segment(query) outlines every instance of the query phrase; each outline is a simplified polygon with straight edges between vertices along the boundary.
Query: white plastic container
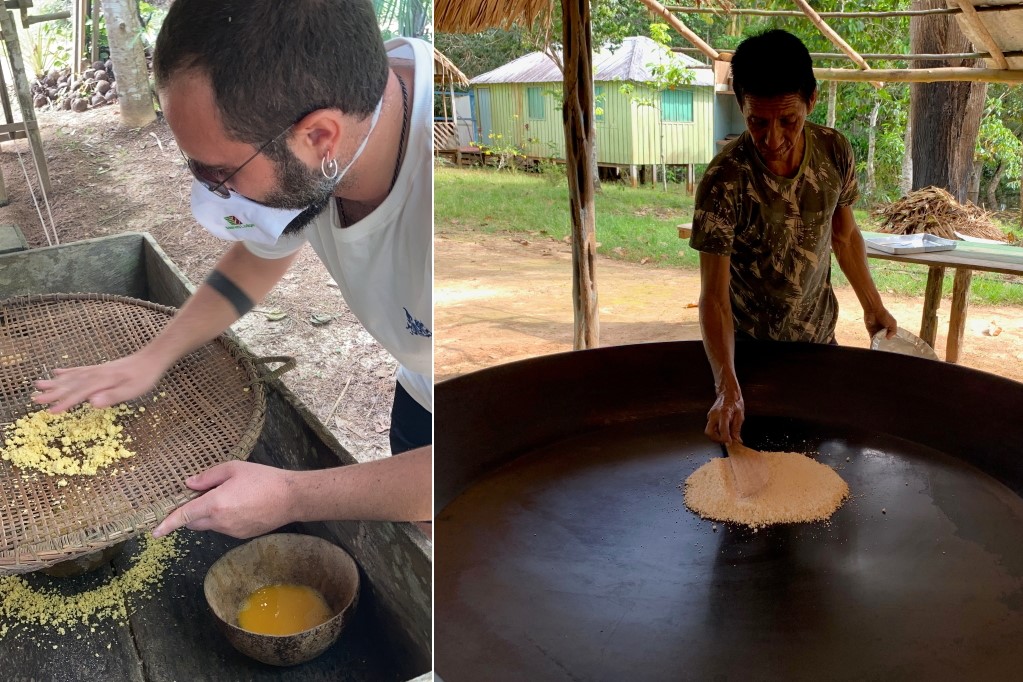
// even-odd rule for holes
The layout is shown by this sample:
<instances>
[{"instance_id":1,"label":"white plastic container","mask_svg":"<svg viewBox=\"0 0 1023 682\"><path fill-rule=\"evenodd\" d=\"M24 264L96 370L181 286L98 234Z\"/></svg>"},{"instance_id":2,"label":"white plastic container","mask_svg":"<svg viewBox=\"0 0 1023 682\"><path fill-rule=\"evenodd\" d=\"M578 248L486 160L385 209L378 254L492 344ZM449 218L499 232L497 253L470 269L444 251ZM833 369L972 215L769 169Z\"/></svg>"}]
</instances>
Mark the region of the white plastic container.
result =
<instances>
[{"instance_id":1,"label":"white plastic container","mask_svg":"<svg viewBox=\"0 0 1023 682\"><path fill-rule=\"evenodd\" d=\"M879 350L901 354L915 356L935 360L939 359L933 348L920 338L902 328L898 328L895 334L890 338L885 338L887 331L883 329L872 337L871 350Z\"/></svg>"}]
</instances>

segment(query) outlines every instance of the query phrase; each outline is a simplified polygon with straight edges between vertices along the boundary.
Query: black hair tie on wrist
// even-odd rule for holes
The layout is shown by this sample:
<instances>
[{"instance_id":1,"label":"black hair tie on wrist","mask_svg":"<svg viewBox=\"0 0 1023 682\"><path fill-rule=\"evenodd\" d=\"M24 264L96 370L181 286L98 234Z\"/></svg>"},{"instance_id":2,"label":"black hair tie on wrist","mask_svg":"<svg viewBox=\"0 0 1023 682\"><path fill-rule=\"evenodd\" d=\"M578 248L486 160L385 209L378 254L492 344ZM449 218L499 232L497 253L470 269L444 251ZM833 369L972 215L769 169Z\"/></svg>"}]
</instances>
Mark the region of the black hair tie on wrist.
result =
<instances>
[{"instance_id":1,"label":"black hair tie on wrist","mask_svg":"<svg viewBox=\"0 0 1023 682\"><path fill-rule=\"evenodd\" d=\"M206 283L230 302L237 312L239 317L242 317L254 307L254 303L248 295L243 291L230 279L218 270L214 269L206 279Z\"/></svg>"}]
</instances>

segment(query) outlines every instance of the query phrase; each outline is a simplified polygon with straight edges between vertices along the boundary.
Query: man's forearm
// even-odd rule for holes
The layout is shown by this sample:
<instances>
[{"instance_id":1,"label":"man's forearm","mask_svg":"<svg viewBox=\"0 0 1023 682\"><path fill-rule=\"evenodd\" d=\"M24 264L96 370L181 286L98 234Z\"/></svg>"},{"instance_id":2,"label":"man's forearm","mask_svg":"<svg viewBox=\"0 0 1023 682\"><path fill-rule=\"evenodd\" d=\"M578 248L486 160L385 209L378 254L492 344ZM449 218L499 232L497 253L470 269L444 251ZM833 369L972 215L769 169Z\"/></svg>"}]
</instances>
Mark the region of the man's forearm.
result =
<instances>
[{"instance_id":1,"label":"man's forearm","mask_svg":"<svg viewBox=\"0 0 1023 682\"><path fill-rule=\"evenodd\" d=\"M392 521L422 521L430 519L432 514L431 486L432 472L432 447L428 446L379 460L328 469L291 472L289 487L294 508L291 517L298 521L318 521L336 519L350 519Z\"/></svg>"},{"instance_id":2,"label":"man's forearm","mask_svg":"<svg viewBox=\"0 0 1023 682\"><path fill-rule=\"evenodd\" d=\"M202 284L160 334L140 352L165 371L179 358L196 349L223 333L238 317L237 311L232 303L209 285ZM274 260L261 259L254 256L240 243L233 246L219 261L216 268L246 295L254 301L261 301L286 272L295 256Z\"/></svg>"},{"instance_id":3,"label":"man's forearm","mask_svg":"<svg viewBox=\"0 0 1023 682\"><path fill-rule=\"evenodd\" d=\"M723 305L718 299L711 297L701 297L699 306L701 329L704 346L714 377L716 393L720 394L726 391L739 392L739 387L734 365L734 329L730 306Z\"/></svg>"},{"instance_id":4,"label":"man's forearm","mask_svg":"<svg viewBox=\"0 0 1023 682\"><path fill-rule=\"evenodd\" d=\"M869 270L866 252L866 246L861 233L857 230L853 230L842 239L836 239L832 245L840 268L847 278L864 310L875 310L882 306L881 298Z\"/></svg>"}]
</instances>

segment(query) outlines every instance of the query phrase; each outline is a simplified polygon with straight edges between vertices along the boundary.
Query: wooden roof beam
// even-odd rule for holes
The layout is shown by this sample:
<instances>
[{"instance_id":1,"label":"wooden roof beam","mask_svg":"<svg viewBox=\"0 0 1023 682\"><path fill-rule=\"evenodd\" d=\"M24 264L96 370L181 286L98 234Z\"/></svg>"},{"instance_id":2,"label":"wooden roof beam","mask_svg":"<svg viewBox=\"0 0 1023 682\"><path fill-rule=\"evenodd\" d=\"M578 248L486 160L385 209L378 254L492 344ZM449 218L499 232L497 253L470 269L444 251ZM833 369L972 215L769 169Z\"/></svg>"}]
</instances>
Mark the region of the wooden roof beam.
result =
<instances>
[{"instance_id":1,"label":"wooden roof beam","mask_svg":"<svg viewBox=\"0 0 1023 682\"><path fill-rule=\"evenodd\" d=\"M704 41L690 29L679 19L674 15L663 5L656 0L640 0L652 13L661 17L674 29L687 40L699 49L705 55L713 60L723 60L728 61L731 56L724 56Z\"/></svg>"},{"instance_id":2,"label":"wooden roof beam","mask_svg":"<svg viewBox=\"0 0 1023 682\"><path fill-rule=\"evenodd\" d=\"M818 12L822 18L840 18L844 19L859 18L879 18L912 17L957 14L963 13L961 9L957 8L936 8L917 10ZM689 14L741 15L756 16L805 17L803 12L796 10L770 10L750 8L737 8L725 9L714 7L690 7L678 5L665 5L670 11ZM1023 10L1023 3L998 5L984 5L973 8L979 13L990 12L1001 12Z\"/></svg>"},{"instance_id":3,"label":"wooden roof beam","mask_svg":"<svg viewBox=\"0 0 1023 682\"><path fill-rule=\"evenodd\" d=\"M837 47L842 51L855 63L863 70L866 71L872 70L866 62L850 45L835 32L805 0L792 0L820 31ZM875 88L882 88L881 82L875 81L870 81Z\"/></svg>"},{"instance_id":4,"label":"wooden roof beam","mask_svg":"<svg viewBox=\"0 0 1023 682\"><path fill-rule=\"evenodd\" d=\"M971 52L964 53L859 53L866 60L911 61L933 61L979 59L992 59L991 53L985 52ZM848 56L843 53L824 53L810 52L811 58L815 60L825 60L848 59ZM673 47L672 51L688 54L703 54L695 47ZM1003 52L1005 58L1023 57L1023 49ZM720 53L729 51L715 48Z\"/></svg>"},{"instance_id":5,"label":"wooden roof beam","mask_svg":"<svg viewBox=\"0 0 1023 682\"><path fill-rule=\"evenodd\" d=\"M1001 49L981 19L972 3L968 0L956 0L962 11L962 18L976 31L984 45L992 55L993 60L1000 69L1008 69L1009 65Z\"/></svg>"},{"instance_id":6,"label":"wooden roof beam","mask_svg":"<svg viewBox=\"0 0 1023 682\"><path fill-rule=\"evenodd\" d=\"M924 69L877 69L871 70L815 68L814 73L819 80L849 81L860 82L878 80L885 82L921 82L966 81L1010 83L1023 83L1023 70L988 69L964 67L940 67Z\"/></svg>"}]
</instances>

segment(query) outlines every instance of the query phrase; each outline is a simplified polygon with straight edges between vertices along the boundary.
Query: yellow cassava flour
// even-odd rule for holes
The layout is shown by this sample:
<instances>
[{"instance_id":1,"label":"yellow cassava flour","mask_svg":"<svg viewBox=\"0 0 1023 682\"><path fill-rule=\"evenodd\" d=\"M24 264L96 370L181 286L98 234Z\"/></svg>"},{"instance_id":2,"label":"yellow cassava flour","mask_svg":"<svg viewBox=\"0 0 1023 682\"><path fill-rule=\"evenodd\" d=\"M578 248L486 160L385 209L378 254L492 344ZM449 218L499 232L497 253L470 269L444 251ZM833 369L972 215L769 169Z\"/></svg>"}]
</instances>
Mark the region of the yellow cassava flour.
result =
<instances>
[{"instance_id":1,"label":"yellow cassava flour","mask_svg":"<svg viewBox=\"0 0 1023 682\"><path fill-rule=\"evenodd\" d=\"M731 467L727 458L715 458L703 465L685 480L685 503L688 508L702 517L725 522L733 522L756 528L774 524L818 521L827 519L840 507L849 494L848 485L833 469L802 454L779 452L763 452L770 472L768 483L754 495L744 498L737 496Z\"/></svg>"},{"instance_id":2,"label":"yellow cassava flour","mask_svg":"<svg viewBox=\"0 0 1023 682\"><path fill-rule=\"evenodd\" d=\"M103 621L111 619L123 622L127 617L128 609L145 599L153 588L159 585L171 561L182 554L175 533L156 540L145 533L139 536L140 550L129 568L98 587L70 595L61 594L56 589L36 588L19 576L0 576L0 638L4 637L14 623L49 627L61 635L77 624L95 626Z\"/></svg>"},{"instance_id":3,"label":"yellow cassava flour","mask_svg":"<svg viewBox=\"0 0 1023 682\"><path fill-rule=\"evenodd\" d=\"M49 475L95 475L100 468L116 461L133 456L134 452L125 446L132 440L130 435L123 433L123 426L117 422L119 417L135 412L125 405L99 409L84 404L73 410L59 414L53 414L43 409L18 418L7 430L0 458L24 469L34 469Z\"/></svg>"}]
</instances>

